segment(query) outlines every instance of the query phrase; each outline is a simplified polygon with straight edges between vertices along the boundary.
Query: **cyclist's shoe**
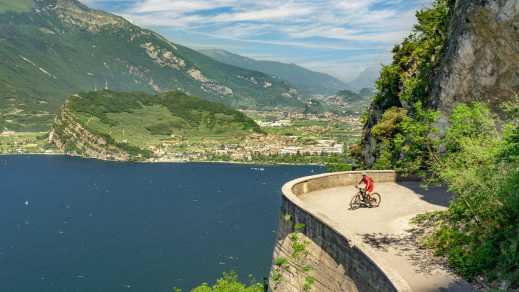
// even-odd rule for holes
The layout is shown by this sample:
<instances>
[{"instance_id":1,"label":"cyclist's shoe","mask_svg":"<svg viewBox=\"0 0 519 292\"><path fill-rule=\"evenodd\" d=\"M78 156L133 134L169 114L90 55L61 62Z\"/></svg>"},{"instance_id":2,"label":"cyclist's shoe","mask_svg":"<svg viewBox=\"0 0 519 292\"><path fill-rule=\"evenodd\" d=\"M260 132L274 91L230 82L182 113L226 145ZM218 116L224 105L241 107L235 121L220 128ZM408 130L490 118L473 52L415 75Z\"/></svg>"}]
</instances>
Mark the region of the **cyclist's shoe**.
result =
<instances>
[{"instance_id":1,"label":"cyclist's shoe","mask_svg":"<svg viewBox=\"0 0 519 292\"><path fill-rule=\"evenodd\" d=\"M373 199L371 197L366 195L365 200L365 201L369 208L373 208L372 201Z\"/></svg>"}]
</instances>

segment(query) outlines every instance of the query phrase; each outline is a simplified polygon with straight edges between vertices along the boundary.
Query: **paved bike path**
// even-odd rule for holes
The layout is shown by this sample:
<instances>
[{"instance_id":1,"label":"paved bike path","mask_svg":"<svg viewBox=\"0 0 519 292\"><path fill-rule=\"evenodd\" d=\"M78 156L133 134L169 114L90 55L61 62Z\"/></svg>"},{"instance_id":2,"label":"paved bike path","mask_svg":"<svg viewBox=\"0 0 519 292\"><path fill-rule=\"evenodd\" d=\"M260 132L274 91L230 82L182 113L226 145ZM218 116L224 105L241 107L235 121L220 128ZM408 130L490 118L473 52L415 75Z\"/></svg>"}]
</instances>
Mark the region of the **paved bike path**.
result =
<instances>
[{"instance_id":1,"label":"paved bike path","mask_svg":"<svg viewBox=\"0 0 519 292\"><path fill-rule=\"evenodd\" d=\"M352 186L327 189L308 193L300 196L309 210L318 213L324 214L341 228L357 234L374 253L376 257L384 260L407 281L413 291L474 291L471 285L447 270L442 260L432 256L429 251L418 248L416 240L419 231L413 229L408 221L416 215L427 212L446 209L451 196L442 188L421 189L418 182L405 182L403 183L382 183L376 184L375 192L380 193L382 198L381 205L377 208L362 208L355 210L349 210L349 202L357 190Z\"/></svg>"}]
</instances>

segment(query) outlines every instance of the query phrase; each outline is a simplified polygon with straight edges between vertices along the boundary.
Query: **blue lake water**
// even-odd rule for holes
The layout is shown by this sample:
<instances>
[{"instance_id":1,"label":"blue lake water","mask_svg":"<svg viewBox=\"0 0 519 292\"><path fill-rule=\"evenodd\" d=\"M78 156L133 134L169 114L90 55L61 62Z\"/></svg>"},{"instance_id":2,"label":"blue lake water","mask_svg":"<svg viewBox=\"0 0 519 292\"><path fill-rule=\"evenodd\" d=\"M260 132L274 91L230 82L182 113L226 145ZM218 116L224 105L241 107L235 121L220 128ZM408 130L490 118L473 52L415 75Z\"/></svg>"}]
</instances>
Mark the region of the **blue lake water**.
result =
<instances>
[{"instance_id":1,"label":"blue lake water","mask_svg":"<svg viewBox=\"0 0 519 292\"><path fill-rule=\"evenodd\" d=\"M0 156L0 292L34 292L119 291L170 292L174 286L186 290L205 281L213 281L225 271L236 270L244 280L250 273L260 280L269 273L280 204L280 186L292 178L323 172L323 168L311 166L262 166L215 164L154 164L116 163L65 157L25 156Z\"/></svg>"}]
</instances>

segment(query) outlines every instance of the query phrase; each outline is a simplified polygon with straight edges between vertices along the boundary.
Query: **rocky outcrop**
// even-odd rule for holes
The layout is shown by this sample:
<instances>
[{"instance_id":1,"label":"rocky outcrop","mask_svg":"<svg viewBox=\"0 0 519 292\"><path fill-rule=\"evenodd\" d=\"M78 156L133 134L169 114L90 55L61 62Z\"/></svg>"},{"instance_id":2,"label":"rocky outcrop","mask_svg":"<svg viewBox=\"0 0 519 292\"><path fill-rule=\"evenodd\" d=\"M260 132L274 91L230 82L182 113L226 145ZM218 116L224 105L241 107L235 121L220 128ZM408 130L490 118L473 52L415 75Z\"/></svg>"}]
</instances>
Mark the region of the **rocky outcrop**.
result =
<instances>
[{"instance_id":1,"label":"rocky outcrop","mask_svg":"<svg viewBox=\"0 0 519 292\"><path fill-rule=\"evenodd\" d=\"M81 27L91 32L97 32L102 28L107 26L114 27L121 27L130 26L130 23L123 18L100 11L90 9L77 0L35 0L36 6L40 11L44 11L50 13L54 13L62 20L64 24Z\"/></svg>"},{"instance_id":2,"label":"rocky outcrop","mask_svg":"<svg viewBox=\"0 0 519 292\"><path fill-rule=\"evenodd\" d=\"M510 101L519 94L519 0L445 0L449 8L447 26L440 36L447 36L439 48L442 54L425 61L433 66L433 70L420 81L427 85L411 99L402 97L408 90L412 90L414 83L402 77L417 76L420 72L412 58L404 62L400 59L396 64L397 76L405 80L392 83L387 80L382 80L383 85L369 109L360 147L354 148L353 154L361 159L367 167L374 167L379 160L382 144L373 136L372 129L380 123L387 108L396 107L412 111L414 105L419 99L427 108L440 111L440 118L435 125L439 130L440 136L448 125L448 115L457 104L478 101L488 103L497 114L501 113L503 101ZM398 92L395 94L387 94L387 92ZM422 64L422 69L427 67ZM392 137L386 137L389 141Z\"/></svg>"},{"instance_id":3,"label":"rocky outcrop","mask_svg":"<svg viewBox=\"0 0 519 292\"><path fill-rule=\"evenodd\" d=\"M483 101L487 102L497 109L502 101L510 98L519 93L519 0L457 0L451 20L448 40L442 60L433 81L432 100L432 105L444 111L449 111L457 102Z\"/></svg>"},{"instance_id":4,"label":"rocky outcrop","mask_svg":"<svg viewBox=\"0 0 519 292\"><path fill-rule=\"evenodd\" d=\"M124 150L113 144L106 138L95 134L88 130L70 110L65 105L57 114L53 127L49 135L49 143L53 144L60 150L69 155L80 156L105 160L126 161L130 159L130 155Z\"/></svg>"}]
</instances>

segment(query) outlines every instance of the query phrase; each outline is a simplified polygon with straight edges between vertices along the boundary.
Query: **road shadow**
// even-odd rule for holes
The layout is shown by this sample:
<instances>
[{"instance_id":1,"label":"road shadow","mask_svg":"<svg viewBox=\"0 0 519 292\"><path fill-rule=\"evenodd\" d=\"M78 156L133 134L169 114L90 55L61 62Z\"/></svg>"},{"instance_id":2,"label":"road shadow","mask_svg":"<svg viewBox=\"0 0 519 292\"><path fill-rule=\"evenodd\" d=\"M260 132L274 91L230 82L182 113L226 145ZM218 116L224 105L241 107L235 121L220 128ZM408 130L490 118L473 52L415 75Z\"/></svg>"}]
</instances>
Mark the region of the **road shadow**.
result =
<instances>
[{"instance_id":1,"label":"road shadow","mask_svg":"<svg viewBox=\"0 0 519 292\"><path fill-rule=\"evenodd\" d=\"M424 234L424 229L420 227L414 227L401 234L394 234L376 233L362 234L360 235L364 243L375 249L396 254L404 257L414 266L417 273L428 274L432 274L435 270L442 269L449 269L445 258L434 256L431 250L425 248L419 243Z\"/></svg>"},{"instance_id":2,"label":"road shadow","mask_svg":"<svg viewBox=\"0 0 519 292\"><path fill-rule=\"evenodd\" d=\"M444 270L454 274L454 273L448 266L447 258L439 257L434 255L431 250L421 246L420 241L424 233L425 228L419 227L415 227L408 230L403 234L388 234L380 233L360 234L364 243L375 249L386 252L390 252L399 256L405 257L413 266L416 272L420 274L431 275L435 274L439 270ZM472 285L460 278L456 278L445 287L439 287L436 291L462 292L477 291Z\"/></svg>"},{"instance_id":3,"label":"road shadow","mask_svg":"<svg viewBox=\"0 0 519 292\"><path fill-rule=\"evenodd\" d=\"M377 208L379 207L369 205L368 203L362 202L359 205L353 208L352 209L351 204L347 210L350 211L355 211L361 209L372 209Z\"/></svg>"},{"instance_id":4,"label":"road shadow","mask_svg":"<svg viewBox=\"0 0 519 292\"><path fill-rule=\"evenodd\" d=\"M438 187L439 186L432 186L424 187L423 183L418 181L404 181L402 182L398 182L398 184L411 190L418 194L421 199L429 203L440 206L447 207L449 206L449 204L453 197L453 194L449 192L447 188L442 186Z\"/></svg>"},{"instance_id":5,"label":"road shadow","mask_svg":"<svg viewBox=\"0 0 519 292\"><path fill-rule=\"evenodd\" d=\"M459 279L449 283L447 287L440 287L437 291L444 292L467 292L478 291L478 289L477 289L463 280Z\"/></svg>"}]
</instances>

